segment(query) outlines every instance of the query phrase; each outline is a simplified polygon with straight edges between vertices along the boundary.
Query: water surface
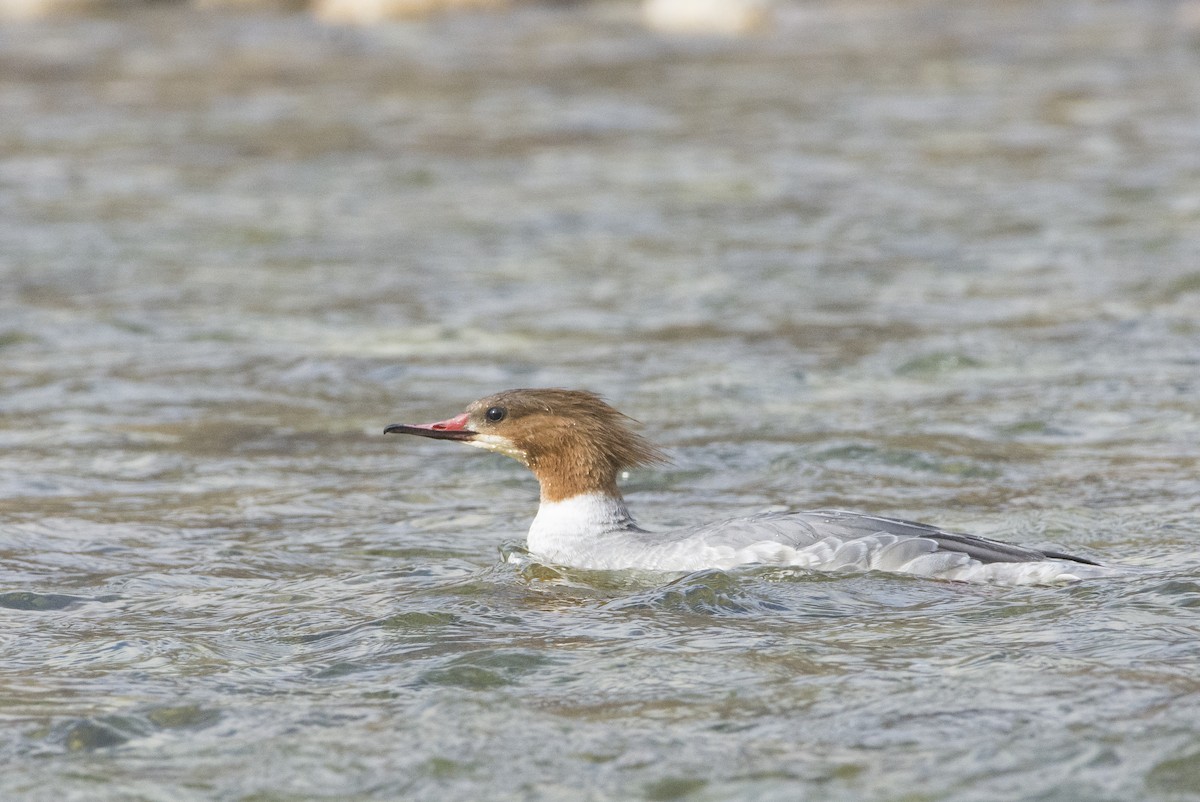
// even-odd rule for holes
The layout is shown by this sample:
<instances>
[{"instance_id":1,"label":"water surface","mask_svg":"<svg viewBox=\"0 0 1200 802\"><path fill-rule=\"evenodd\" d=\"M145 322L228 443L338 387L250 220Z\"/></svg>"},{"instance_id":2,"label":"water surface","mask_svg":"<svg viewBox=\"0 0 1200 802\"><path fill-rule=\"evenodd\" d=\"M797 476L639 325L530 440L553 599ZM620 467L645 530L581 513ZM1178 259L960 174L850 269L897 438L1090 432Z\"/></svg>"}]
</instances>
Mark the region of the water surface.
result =
<instances>
[{"instance_id":1,"label":"water surface","mask_svg":"<svg viewBox=\"0 0 1200 802\"><path fill-rule=\"evenodd\" d=\"M369 30L329 30L300 17L202 15L176 8L0 28L0 707L5 800L613 799L1180 800L1200 794L1200 512L1200 36L1169 3L812 3L785 6L776 31L744 40L663 38L640 28L633 6L602 3L450 18ZM677 576L579 572L537 563L520 549L537 490L519 464L449 444L381 436L384 424L447 417L476 397L511 386L589 387L641 420L676 462L626 479L629 502L645 526L682 525L780 507L848 506L1151 569L1133 578L1050 588L969 586L884 575L825 575L771 568Z\"/></svg>"}]
</instances>

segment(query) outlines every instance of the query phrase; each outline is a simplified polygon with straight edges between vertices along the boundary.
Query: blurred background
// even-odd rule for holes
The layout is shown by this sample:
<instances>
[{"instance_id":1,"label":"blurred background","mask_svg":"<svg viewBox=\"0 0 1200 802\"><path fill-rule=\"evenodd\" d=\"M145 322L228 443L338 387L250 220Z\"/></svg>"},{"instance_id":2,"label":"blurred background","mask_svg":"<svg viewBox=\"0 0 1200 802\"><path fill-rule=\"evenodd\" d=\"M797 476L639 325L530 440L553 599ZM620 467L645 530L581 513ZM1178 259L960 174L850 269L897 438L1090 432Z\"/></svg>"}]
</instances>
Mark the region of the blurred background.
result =
<instances>
[{"instance_id":1,"label":"blurred background","mask_svg":"<svg viewBox=\"0 0 1200 802\"><path fill-rule=\"evenodd\" d=\"M893 799L1188 799L1200 788L1198 532L1200 528L1200 4L1194 2L759 0L521 2L517 0L196 0L0 0L0 689L5 799ZM762 571L663 579L564 571L530 562L520 546L536 505L536 483L515 463L448 445L382 437L385 424L446 418L478 396L518 385L599 390L672 452L675 464L636 473L625 483L633 513L651 529L785 507L840 506L905 517L1154 570L1133 581L1045 589L966 588L893 577Z\"/></svg>"}]
</instances>

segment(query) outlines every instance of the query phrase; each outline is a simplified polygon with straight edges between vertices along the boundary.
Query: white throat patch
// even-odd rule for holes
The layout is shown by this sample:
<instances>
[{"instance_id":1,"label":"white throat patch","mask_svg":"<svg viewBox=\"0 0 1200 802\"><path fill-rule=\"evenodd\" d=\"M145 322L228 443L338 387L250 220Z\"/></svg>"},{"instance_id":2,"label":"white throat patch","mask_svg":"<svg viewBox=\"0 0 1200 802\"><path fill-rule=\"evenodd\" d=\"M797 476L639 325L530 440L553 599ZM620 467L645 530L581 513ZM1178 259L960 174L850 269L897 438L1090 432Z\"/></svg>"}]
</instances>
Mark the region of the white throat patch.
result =
<instances>
[{"instance_id":1,"label":"white throat patch","mask_svg":"<svg viewBox=\"0 0 1200 802\"><path fill-rule=\"evenodd\" d=\"M477 434L472 440L463 441L468 445L502 454L517 460L528 467L528 459L526 454L515 446L511 440L497 435L487 434Z\"/></svg>"}]
</instances>

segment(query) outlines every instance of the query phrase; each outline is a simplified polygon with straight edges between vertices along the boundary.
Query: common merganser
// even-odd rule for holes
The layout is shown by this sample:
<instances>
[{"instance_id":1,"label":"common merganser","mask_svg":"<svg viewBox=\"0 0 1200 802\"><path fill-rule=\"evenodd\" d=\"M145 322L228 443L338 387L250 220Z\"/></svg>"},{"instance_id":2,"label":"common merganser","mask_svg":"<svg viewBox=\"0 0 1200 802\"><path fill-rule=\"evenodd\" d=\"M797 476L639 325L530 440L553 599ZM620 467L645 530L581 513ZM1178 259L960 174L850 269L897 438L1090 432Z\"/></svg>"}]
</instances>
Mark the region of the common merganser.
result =
<instances>
[{"instance_id":1,"label":"common merganser","mask_svg":"<svg viewBox=\"0 0 1200 802\"><path fill-rule=\"evenodd\" d=\"M1114 574L1114 570L1091 560L1055 551L1042 551L908 521L838 510L771 512L685 530L654 532L641 529L630 516L616 482L621 470L667 461L662 451L632 430L633 421L588 391L553 389L515 389L477 399L460 414L431 424L390 424L383 431L459 442L507 455L528 466L540 483L540 506L528 533L527 546L532 555L553 564L588 569L635 569L681 572L759 564L794 566L820 570L881 570L949 580L1027 584L1058 583Z\"/></svg>"}]
</instances>

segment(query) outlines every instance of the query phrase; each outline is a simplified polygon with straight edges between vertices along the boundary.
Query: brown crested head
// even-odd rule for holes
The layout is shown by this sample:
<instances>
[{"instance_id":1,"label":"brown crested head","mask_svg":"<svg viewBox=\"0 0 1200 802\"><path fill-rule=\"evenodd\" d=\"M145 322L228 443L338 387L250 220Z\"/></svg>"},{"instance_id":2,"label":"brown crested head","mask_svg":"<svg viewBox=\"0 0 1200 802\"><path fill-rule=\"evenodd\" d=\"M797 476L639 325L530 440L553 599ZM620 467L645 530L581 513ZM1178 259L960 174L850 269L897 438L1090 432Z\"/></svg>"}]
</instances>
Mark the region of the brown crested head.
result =
<instances>
[{"instance_id":1,"label":"brown crested head","mask_svg":"<svg viewBox=\"0 0 1200 802\"><path fill-rule=\"evenodd\" d=\"M587 391L555 389L514 389L490 395L469 405L463 414L442 422L420 426L394 425L385 430L460 441L511 456L529 467L540 481L542 501L557 501L582 493L600 492L619 497L615 479L622 469L666 461L664 453L633 430L634 421L607 404L599 395Z\"/></svg>"}]
</instances>

